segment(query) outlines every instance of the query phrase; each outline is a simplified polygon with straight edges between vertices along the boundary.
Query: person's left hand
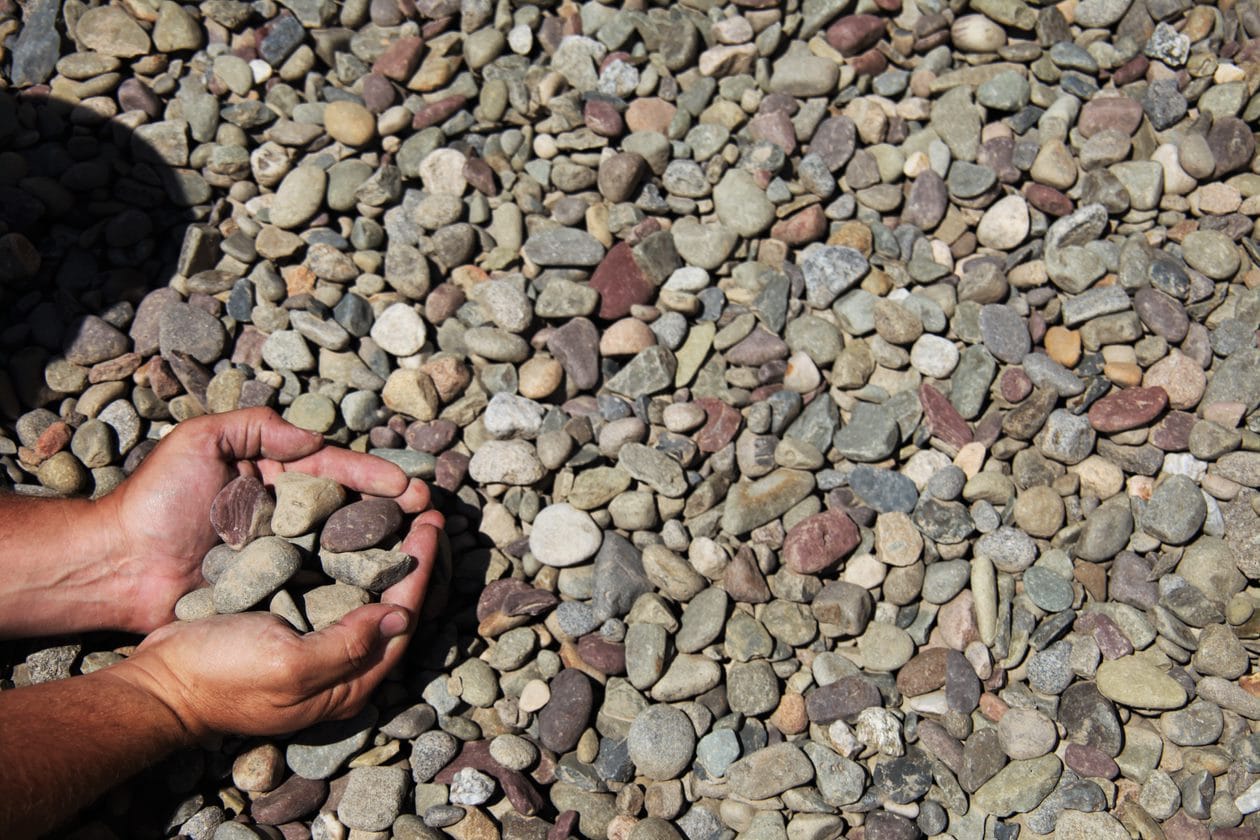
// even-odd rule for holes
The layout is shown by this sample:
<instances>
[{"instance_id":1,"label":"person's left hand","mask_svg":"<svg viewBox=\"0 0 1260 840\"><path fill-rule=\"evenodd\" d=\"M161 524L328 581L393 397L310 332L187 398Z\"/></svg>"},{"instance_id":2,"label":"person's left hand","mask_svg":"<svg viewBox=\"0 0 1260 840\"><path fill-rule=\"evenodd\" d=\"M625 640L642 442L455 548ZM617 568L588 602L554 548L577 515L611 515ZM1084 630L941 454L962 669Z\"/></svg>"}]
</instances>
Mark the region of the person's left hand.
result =
<instances>
[{"instance_id":1,"label":"person's left hand","mask_svg":"<svg viewBox=\"0 0 1260 840\"><path fill-rule=\"evenodd\" d=\"M245 473L269 483L281 472L294 471L330 478L353 490L375 496L394 498L409 515L429 508L429 490L421 480L411 480L395 465L374 456L325 445L321 436L289 424L270 408L254 408L196 418L181 423L153 449L140 467L115 491L98 501L106 531L101 535L111 564L119 614L113 628L146 633L174 620L174 605L181 596L204 583L200 570L203 555L219 541L210 523L210 507L216 495L229 481Z\"/></svg>"}]
</instances>

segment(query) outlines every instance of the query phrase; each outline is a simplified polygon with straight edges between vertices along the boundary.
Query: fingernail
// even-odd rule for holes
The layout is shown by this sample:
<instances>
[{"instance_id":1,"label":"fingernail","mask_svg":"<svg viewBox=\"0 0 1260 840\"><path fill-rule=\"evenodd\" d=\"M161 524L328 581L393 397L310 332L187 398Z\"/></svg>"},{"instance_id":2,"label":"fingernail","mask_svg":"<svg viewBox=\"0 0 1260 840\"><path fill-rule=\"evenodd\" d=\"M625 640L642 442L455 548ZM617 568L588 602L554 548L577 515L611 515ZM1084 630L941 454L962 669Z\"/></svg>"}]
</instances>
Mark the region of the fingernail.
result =
<instances>
[{"instance_id":1,"label":"fingernail","mask_svg":"<svg viewBox=\"0 0 1260 840\"><path fill-rule=\"evenodd\" d=\"M399 636L406 632L409 621L408 616L402 612L396 611L388 614L382 618L379 627L382 635L388 638Z\"/></svg>"}]
</instances>

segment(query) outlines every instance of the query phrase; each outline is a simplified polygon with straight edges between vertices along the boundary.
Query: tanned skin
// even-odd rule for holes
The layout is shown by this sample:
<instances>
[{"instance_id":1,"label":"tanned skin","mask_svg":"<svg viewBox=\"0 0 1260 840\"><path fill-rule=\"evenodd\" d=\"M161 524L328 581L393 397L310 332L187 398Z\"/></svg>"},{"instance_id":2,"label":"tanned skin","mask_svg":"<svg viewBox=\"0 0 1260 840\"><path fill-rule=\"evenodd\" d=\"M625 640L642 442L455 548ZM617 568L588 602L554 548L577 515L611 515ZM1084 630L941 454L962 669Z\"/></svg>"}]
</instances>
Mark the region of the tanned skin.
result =
<instances>
[{"instance_id":1,"label":"tanned skin","mask_svg":"<svg viewBox=\"0 0 1260 840\"><path fill-rule=\"evenodd\" d=\"M126 482L102 500L41 500L0 496L0 637L24 637L96 630L119 630L149 634L130 658L91 674L0 693L0 837L33 837L52 828L137 771L213 733L271 735L296 731L321 720L352 717L402 656L412 636L445 523L439 513L430 509L428 488L383 459L323 445L322 439L287 423L269 409L250 409L186 421L174 429ZM217 539L209 523L209 506L220 489L239 474L255 475L267 483L286 469L325 476L366 494L395 498L406 513L417 514L402 547L418 561L412 573L382 594L381 602L356 609L330 628L302 636L275 615L258 612L173 623L175 601L203 583L200 559Z\"/></svg>"}]
</instances>

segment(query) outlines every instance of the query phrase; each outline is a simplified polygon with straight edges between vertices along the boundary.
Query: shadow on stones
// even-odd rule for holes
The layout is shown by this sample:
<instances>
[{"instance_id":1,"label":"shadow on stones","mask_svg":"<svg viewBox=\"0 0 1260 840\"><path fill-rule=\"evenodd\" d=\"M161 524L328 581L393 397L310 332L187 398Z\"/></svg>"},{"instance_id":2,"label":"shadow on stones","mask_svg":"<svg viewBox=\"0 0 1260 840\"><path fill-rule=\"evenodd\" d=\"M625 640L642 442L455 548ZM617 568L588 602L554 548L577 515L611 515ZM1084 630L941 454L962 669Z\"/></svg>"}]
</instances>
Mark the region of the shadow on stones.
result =
<instances>
[{"instance_id":1,"label":"shadow on stones","mask_svg":"<svg viewBox=\"0 0 1260 840\"><path fill-rule=\"evenodd\" d=\"M138 108L113 115L110 101L75 105L52 97L45 85L0 93L0 491L34 495L104 495L133 471L156 443L143 433L150 423L180 420L194 399L204 410L206 381L227 366L250 367L233 356L231 337L221 360L194 368L159 349L155 318L138 324L136 315L151 292L173 288L169 295L220 318L229 314L228 295L253 296L253 287L240 271L221 271L223 230L231 227L230 176L212 184L188 163L195 141L140 124L163 116L160 100L132 87ZM58 832L59 837L163 837L203 806L219 803L219 792L231 782L232 757L258 742L228 738L208 749L184 751L119 787ZM474 605L491 561L489 550L473 549L461 555L456 581L448 554L435 571L422 624L400 682L389 683L377 699L383 719L416 702L429 682L477 653ZM139 407L134 439L106 465L67 476L41 474L38 465L52 454L43 433L63 422L70 432L117 400ZM86 656L136 643L135 637L104 632L75 638L0 641L0 678L12 685L15 669L27 668L44 652L55 677L82 672ZM454 494L433 486L434 506L476 534L481 512ZM293 295L283 301L284 308L323 311L311 295ZM162 399L151 386L150 371L163 377L169 392ZM273 389L255 402L283 410ZM343 444L350 436L341 425L331 437ZM316 217L307 233L329 219Z\"/></svg>"}]
</instances>

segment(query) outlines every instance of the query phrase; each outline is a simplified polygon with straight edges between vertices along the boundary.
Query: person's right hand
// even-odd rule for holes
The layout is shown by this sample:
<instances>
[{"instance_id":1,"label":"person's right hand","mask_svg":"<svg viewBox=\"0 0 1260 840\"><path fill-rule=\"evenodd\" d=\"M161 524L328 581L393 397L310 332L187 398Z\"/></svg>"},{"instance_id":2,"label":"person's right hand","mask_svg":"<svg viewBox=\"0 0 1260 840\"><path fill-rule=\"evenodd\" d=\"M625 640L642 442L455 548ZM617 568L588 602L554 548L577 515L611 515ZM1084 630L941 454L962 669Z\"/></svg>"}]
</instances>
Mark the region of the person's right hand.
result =
<instances>
[{"instance_id":1,"label":"person's right hand","mask_svg":"<svg viewBox=\"0 0 1260 840\"><path fill-rule=\"evenodd\" d=\"M191 736L200 737L212 732L245 735L273 735L296 731L322 720L347 718L358 712L388 671L400 660L414 632L416 619L440 545L443 517L435 510L418 515L401 547L418 561L416 568L402 581L382 593L381 603L356 608L335 625L307 635L297 633L279 617L263 612L234 614L166 625L149 635L132 657L108 669L157 698L173 712Z\"/></svg>"}]
</instances>

